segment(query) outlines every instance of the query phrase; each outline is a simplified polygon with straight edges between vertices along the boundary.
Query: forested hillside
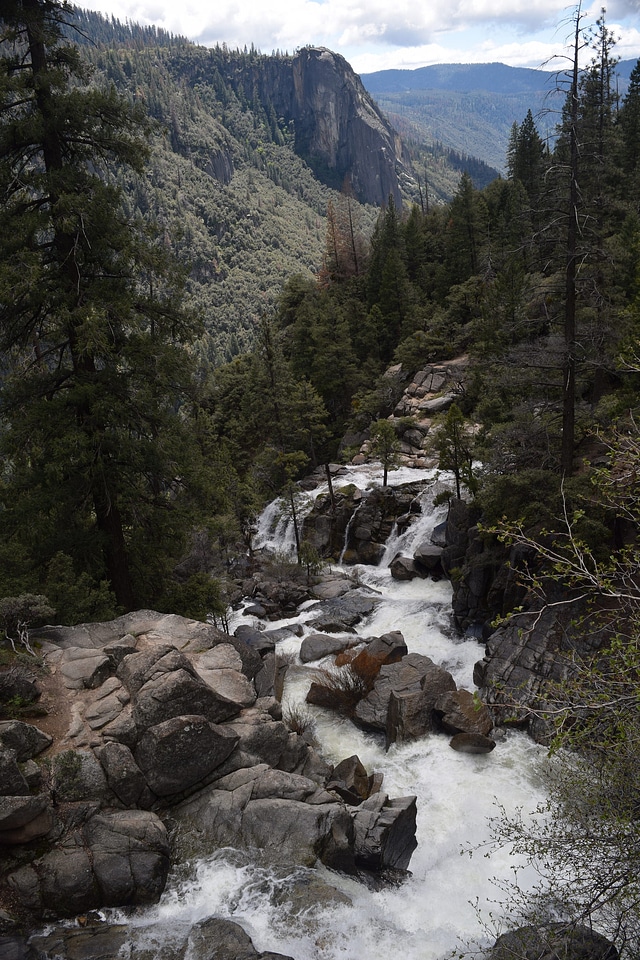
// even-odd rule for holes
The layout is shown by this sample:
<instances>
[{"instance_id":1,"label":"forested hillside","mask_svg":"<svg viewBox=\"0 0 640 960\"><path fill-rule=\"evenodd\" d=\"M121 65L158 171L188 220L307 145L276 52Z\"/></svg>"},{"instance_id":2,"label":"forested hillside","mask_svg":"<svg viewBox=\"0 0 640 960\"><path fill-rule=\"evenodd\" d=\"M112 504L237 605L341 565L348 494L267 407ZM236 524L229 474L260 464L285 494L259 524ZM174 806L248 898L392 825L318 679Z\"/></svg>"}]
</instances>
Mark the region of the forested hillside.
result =
<instances>
[{"instance_id":1,"label":"forested hillside","mask_svg":"<svg viewBox=\"0 0 640 960\"><path fill-rule=\"evenodd\" d=\"M530 109L542 137L553 140L566 92L564 65L556 64L556 70L515 68L499 63L488 64L441 64L410 70L387 70L361 76L364 85L399 129L410 128L415 138L428 144L441 143L451 150L475 157L504 174L506 150L512 123L519 122ZM616 64L616 87L620 97L624 97L635 61L623 61ZM486 185L476 180L478 186Z\"/></svg>"},{"instance_id":2,"label":"forested hillside","mask_svg":"<svg viewBox=\"0 0 640 960\"><path fill-rule=\"evenodd\" d=\"M76 10L82 32L70 34L96 69L96 79L114 84L117 90L143 107L158 124L152 138L150 158L143 174L124 181L130 212L154 216L165 229L165 240L188 270L188 289L204 319L205 331L198 344L203 357L216 363L227 360L251 346L260 314L273 309L278 290L289 274L301 272L312 278L322 268L328 204L340 207L342 182L335 184L335 173L312 167L294 151L294 123L285 119L274 107L275 89L285 86L292 57L266 57L255 51L206 50L158 30L110 21L97 14ZM484 184L496 173L434 144L415 151L421 178L426 176L432 203L449 199L455 191L461 172L467 169ZM354 229L365 239L370 236L379 208L358 203L350 187L348 201ZM419 198L417 184L405 175L398 181L407 203ZM268 70L270 83L261 92L261 76Z\"/></svg>"}]
</instances>

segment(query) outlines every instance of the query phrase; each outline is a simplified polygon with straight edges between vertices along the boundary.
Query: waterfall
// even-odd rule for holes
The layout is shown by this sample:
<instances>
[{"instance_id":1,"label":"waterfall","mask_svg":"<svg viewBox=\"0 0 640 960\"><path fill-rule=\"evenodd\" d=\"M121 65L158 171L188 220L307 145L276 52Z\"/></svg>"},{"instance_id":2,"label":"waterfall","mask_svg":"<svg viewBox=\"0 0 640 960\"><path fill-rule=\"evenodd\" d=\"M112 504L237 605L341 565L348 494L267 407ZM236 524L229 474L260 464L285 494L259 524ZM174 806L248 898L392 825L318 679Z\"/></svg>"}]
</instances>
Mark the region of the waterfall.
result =
<instances>
[{"instance_id":1,"label":"waterfall","mask_svg":"<svg viewBox=\"0 0 640 960\"><path fill-rule=\"evenodd\" d=\"M366 501L363 499L356 507L349 520L345 529L344 541L338 563L342 565L348 546L349 537L352 525L356 518L358 513Z\"/></svg>"},{"instance_id":2,"label":"waterfall","mask_svg":"<svg viewBox=\"0 0 640 960\"><path fill-rule=\"evenodd\" d=\"M158 905L126 918L135 943L145 947L170 942L172 935L211 915L229 918L243 925L258 951L274 951L301 960L443 960L467 941L482 937L476 909L499 915L492 878L507 879L518 865L521 886L536 880L504 850L486 860L482 850L473 856L460 854L487 841L489 818L499 816L497 801L508 813L533 811L542 798L535 768L546 752L521 732L507 732L490 755L472 756L451 750L448 736L437 734L386 749L382 737L357 729L352 723L320 708L304 707L312 712L323 753L331 763L357 753L369 771L383 771L385 792L392 796L418 795L418 846L410 865L411 875L400 885L375 890L348 877L320 868L291 868L288 875L277 873L245 854L227 848L177 871ZM472 689L473 666L483 653L476 640L458 637L451 623L451 586L444 580L393 581L386 565L356 568L360 582L373 588L381 601L371 616L356 629L363 636L380 635L391 630L402 630L410 651L425 654L448 669L459 686ZM422 511L411 525L388 543L386 556L401 552L411 555L419 541L426 539L445 511L432 508L434 488L427 488L420 498ZM314 665L301 665L298 654L302 637L292 634L277 646L291 661L283 698L285 705L303 704L314 673ZM287 904L286 889L293 879L325 880L344 894L345 903L319 900L312 909L297 911ZM259 541L281 551L288 535L278 507L271 504L261 519ZM381 476L359 471L359 485L380 483ZM303 636L311 632L308 609L297 619ZM415 471L408 479L434 479L434 473ZM256 623L254 618L238 613L231 629L241 622ZM270 628L293 624L290 619L269 624Z\"/></svg>"}]
</instances>

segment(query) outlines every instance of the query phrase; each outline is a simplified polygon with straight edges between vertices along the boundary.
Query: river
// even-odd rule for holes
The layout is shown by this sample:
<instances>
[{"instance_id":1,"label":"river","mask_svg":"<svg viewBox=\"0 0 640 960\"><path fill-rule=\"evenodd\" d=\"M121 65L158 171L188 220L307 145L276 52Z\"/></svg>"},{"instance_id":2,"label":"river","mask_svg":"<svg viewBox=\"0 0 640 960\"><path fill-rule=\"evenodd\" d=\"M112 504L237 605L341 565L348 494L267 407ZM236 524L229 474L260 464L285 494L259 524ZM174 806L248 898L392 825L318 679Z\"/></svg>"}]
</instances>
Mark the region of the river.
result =
<instances>
[{"instance_id":1,"label":"river","mask_svg":"<svg viewBox=\"0 0 640 960\"><path fill-rule=\"evenodd\" d=\"M285 953L299 960L440 960L461 949L466 941L483 940L483 929L477 917L501 916L503 908L494 902L499 895L493 880L509 878L516 863L506 850L484 857L490 819L498 816L498 804L508 811L532 811L543 798L535 769L545 752L524 734L513 731L500 738L494 751L488 755L474 756L451 750L448 736L433 734L419 741L384 749L384 741L319 708L304 708L313 711L317 735L325 757L333 763L356 753L369 770L384 772L384 789L390 796L417 795L418 810L418 846L410 865L411 876L402 884L375 891L351 878L319 868L316 874L344 892L352 903L321 902L292 919L290 906L277 894L288 882L233 850L220 851L217 855L192 864L172 879L160 903L136 920L138 942L157 942L212 914L233 919L246 928L258 950ZM392 485L422 479L426 484L421 514L409 531L389 544L384 562L378 567L346 568L383 598L373 614L357 628L360 635L371 636L401 629L410 651L427 655L452 673L459 687L473 690L472 667L484 652L476 640L459 637L451 623L451 588L447 581L416 580L398 583L391 578L386 562L398 551L411 555L414 542L422 541L443 517L443 509L432 508L435 472L402 470L388 477ZM303 704L315 667L301 665L297 655L302 638L290 637L278 645L294 662L289 671L283 699L285 704ZM272 504L262 516L257 537L262 548L290 551L293 534ZM363 488L380 483L380 472L363 467L344 479ZM258 623L239 611L232 620L231 631L240 623ZM521 886L535 882L525 867L518 875ZM310 880L314 871L291 870L295 877ZM312 613L303 609L299 618L304 631ZM268 624L269 630L293 623L288 620Z\"/></svg>"}]
</instances>

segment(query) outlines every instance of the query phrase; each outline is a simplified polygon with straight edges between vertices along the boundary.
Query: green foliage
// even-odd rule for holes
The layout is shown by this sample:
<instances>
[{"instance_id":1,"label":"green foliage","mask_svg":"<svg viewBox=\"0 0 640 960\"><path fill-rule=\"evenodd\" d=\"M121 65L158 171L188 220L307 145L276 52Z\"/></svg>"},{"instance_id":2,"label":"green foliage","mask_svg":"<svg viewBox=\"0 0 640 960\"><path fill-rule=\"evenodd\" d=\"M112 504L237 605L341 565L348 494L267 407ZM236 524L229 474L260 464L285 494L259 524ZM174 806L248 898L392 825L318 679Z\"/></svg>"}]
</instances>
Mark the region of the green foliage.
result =
<instances>
[{"instance_id":1,"label":"green foliage","mask_svg":"<svg viewBox=\"0 0 640 960\"><path fill-rule=\"evenodd\" d=\"M545 685L541 716L554 728L550 763L544 776L549 798L533 821L526 824L521 816L498 816L493 825L496 844L523 856L541 877L535 893L519 891L517 884L506 889L513 922L538 922L552 916L565 922L593 924L615 943L622 957L637 957L640 941L640 905L638 899L638 874L640 870L640 835L637 811L637 771L640 736L640 594L638 587L637 529L640 518L635 480L640 459L637 429L627 421L609 440L609 462L593 473L590 499L583 509L573 509L563 497L563 514L554 534L527 532L521 524L504 525L503 534L509 543L523 546L537 557L540 575L528 585L535 591L546 581L560 586L559 596L581 596L586 603L585 612L570 624L577 651L567 665L567 681ZM612 509L632 526L632 542L604 551L585 540L583 523L594 510L604 515ZM597 650L597 638L608 638Z\"/></svg>"},{"instance_id":2,"label":"green foliage","mask_svg":"<svg viewBox=\"0 0 640 960\"><path fill-rule=\"evenodd\" d=\"M379 459L383 467L383 486L387 483L388 471L395 469L398 463L399 440L393 423L385 419L379 419L371 426L371 454Z\"/></svg>"},{"instance_id":3,"label":"green foliage","mask_svg":"<svg viewBox=\"0 0 640 960\"><path fill-rule=\"evenodd\" d=\"M211 618L215 623L220 622L226 626L228 606L221 583L205 573L196 573L189 577L185 583L175 583L169 587L163 600L164 608L167 612L207 623Z\"/></svg>"},{"instance_id":4,"label":"green foliage","mask_svg":"<svg viewBox=\"0 0 640 960\"><path fill-rule=\"evenodd\" d=\"M56 622L70 625L82 622L106 621L114 618L118 611L114 596L106 579L96 585L86 570L79 574L74 571L72 558L61 552L57 552L47 566L45 584L46 595L55 609Z\"/></svg>"},{"instance_id":5,"label":"green foliage","mask_svg":"<svg viewBox=\"0 0 640 960\"><path fill-rule=\"evenodd\" d=\"M112 607L105 580L121 608L145 605L162 582L169 552L179 547L176 519L184 524L194 501L185 493L198 459L181 405L191 398L194 385L192 360L184 347L193 339L198 326L180 304L180 278L163 248L148 236L148 226L123 214L115 173L142 171L149 125L140 107L92 83L76 49L62 41L60 24L71 11L56 4L16 5L5 18L0 45L2 116L0 123L0 185L3 215L0 236L0 347L3 369L0 404L3 427L0 445L5 464L0 493L5 548L22 543L22 577L32 590L45 584L49 575L66 619ZM70 569L61 570L60 555L66 555L82 578L70 585ZM14 70L14 41L23 47L22 69Z\"/></svg>"},{"instance_id":6,"label":"green foliage","mask_svg":"<svg viewBox=\"0 0 640 960\"><path fill-rule=\"evenodd\" d=\"M304 567L307 577L307 582L310 583L313 576L317 576L323 568L324 562L317 549L308 541L302 540L300 545L299 558L300 564Z\"/></svg>"},{"instance_id":7,"label":"green foliage","mask_svg":"<svg viewBox=\"0 0 640 960\"><path fill-rule=\"evenodd\" d=\"M29 639L29 629L41 625L54 615L54 610L45 596L26 593L18 596L0 598L0 628L5 638L9 642L16 653L16 643L30 654L35 655Z\"/></svg>"},{"instance_id":8,"label":"green foliage","mask_svg":"<svg viewBox=\"0 0 640 960\"><path fill-rule=\"evenodd\" d=\"M471 494L476 494L478 483L473 468L473 450L472 439L463 414L457 404L453 403L445 415L444 414L435 430L433 441L433 445L439 456L439 465L440 469L453 472L457 498L460 499L463 484Z\"/></svg>"},{"instance_id":9,"label":"green foliage","mask_svg":"<svg viewBox=\"0 0 640 960\"><path fill-rule=\"evenodd\" d=\"M488 525L496 525L504 518L512 521L520 518L525 528L547 523L556 515L559 501L559 479L555 472L532 468L502 475L498 474L484 477L478 493L478 504Z\"/></svg>"}]
</instances>

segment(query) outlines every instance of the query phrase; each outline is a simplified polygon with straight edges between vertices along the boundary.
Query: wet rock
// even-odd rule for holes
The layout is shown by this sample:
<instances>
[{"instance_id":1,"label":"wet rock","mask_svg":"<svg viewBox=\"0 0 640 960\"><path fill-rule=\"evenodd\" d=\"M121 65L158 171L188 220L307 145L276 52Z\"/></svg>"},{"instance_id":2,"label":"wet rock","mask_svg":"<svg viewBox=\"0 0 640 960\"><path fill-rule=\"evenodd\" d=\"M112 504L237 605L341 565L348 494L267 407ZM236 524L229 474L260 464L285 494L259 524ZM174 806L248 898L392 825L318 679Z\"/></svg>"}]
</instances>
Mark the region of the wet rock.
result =
<instances>
[{"instance_id":1,"label":"wet rock","mask_svg":"<svg viewBox=\"0 0 640 960\"><path fill-rule=\"evenodd\" d=\"M318 859L331 868L350 872L354 869L353 854L353 822L345 807L337 803L311 804L277 799L251 800L243 812L241 834L244 845L267 851L276 861L285 858L294 863L311 866Z\"/></svg>"},{"instance_id":2,"label":"wet rock","mask_svg":"<svg viewBox=\"0 0 640 960\"><path fill-rule=\"evenodd\" d=\"M326 784L326 789L335 793L350 806L358 806L374 792L375 787L379 788L380 784L373 775L371 776L367 773L366 769L358 757L354 755L341 761L333 770Z\"/></svg>"},{"instance_id":3,"label":"wet rock","mask_svg":"<svg viewBox=\"0 0 640 960\"><path fill-rule=\"evenodd\" d=\"M416 567L421 570L430 574L442 572L441 559L443 550L442 546L438 546L430 542L422 542L414 551L413 557Z\"/></svg>"},{"instance_id":4,"label":"wet rock","mask_svg":"<svg viewBox=\"0 0 640 960\"><path fill-rule=\"evenodd\" d=\"M56 960L113 960L120 955L120 951L131 938L131 928L125 925L97 923L85 926L80 929L74 928L61 928L52 932L30 938L30 946L37 951L38 958L56 958Z\"/></svg>"},{"instance_id":5,"label":"wet rock","mask_svg":"<svg viewBox=\"0 0 640 960\"><path fill-rule=\"evenodd\" d=\"M417 809L415 796L389 800L385 793L377 793L362 803L357 809L354 815L355 837L355 855L356 865L363 869L379 871L387 868L405 870L408 866L413 852L418 845L415 837Z\"/></svg>"},{"instance_id":6,"label":"wet rock","mask_svg":"<svg viewBox=\"0 0 640 960\"><path fill-rule=\"evenodd\" d=\"M374 658L382 664L396 663L408 654L408 649L403 634L399 631L392 631L379 637L375 637L367 641L365 653Z\"/></svg>"},{"instance_id":7,"label":"wet rock","mask_svg":"<svg viewBox=\"0 0 640 960\"><path fill-rule=\"evenodd\" d=\"M323 658L330 655L340 653L347 649L349 649L360 641L353 638L347 638L318 633L314 633L304 638L300 647L300 659L302 663L309 663Z\"/></svg>"},{"instance_id":8,"label":"wet rock","mask_svg":"<svg viewBox=\"0 0 640 960\"><path fill-rule=\"evenodd\" d=\"M319 608L319 615L314 618L310 625L316 630L333 633L340 632L347 632L373 611L378 601L374 598L352 590L341 598L324 602Z\"/></svg>"},{"instance_id":9,"label":"wet rock","mask_svg":"<svg viewBox=\"0 0 640 960\"><path fill-rule=\"evenodd\" d=\"M435 713L439 716L442 729L449 734L465 733L478 733L485 736L489 734L493 727L493 720L486 706L470 692L466 690L447 691L437 699L434 707Z\"/></svg>"},{"instance_id":10,"label":"wet rock","mask_svg":"<svg viewBox=\"0 0 640 960\"><path fill-rule=\"evenodd\" d=\"M552 923L547 925L522 927L504 934L500 936L488 954L488 960L512 960L517 957L521 960L587 960L618 960L618 952L613 944L600 934L585 926L560 923Z\"/></svg>"},{"instance_id":11,"label":"wet rock","mask_svg":"<svg viewBox=\"0 0 640 960\"><path fill-rule=\"evenodd\" d=\"M244 613L250 616L254 616L260 619L265 619L267 616L267 611L265 607L260 604L252 604L245 608Z\"/></svg>"},{"instance_id":12,"label":"wet rock","mask_svg":"<svg viewBox=\"0 0 640 960\"><path fill-rule=\"evenodd\" d=\"M320 600L326 600L338 598L351 590L353 587L352 581L343 577L335 577L331 578L324 578L320 583L314 584L311 588L311 593L314 598Z\"/></svg>"},{"instance_id":13,"label":"wet rock","mask_svg":"<svg viewBox=\"0 0 640 960\"><path fill-rule=\"evenodd\" d=\"M413 559L398 554L394 557L389 566L392 578L399 581L406 581L411 580L421 575L415 564Z\"/></svg>"},{"instance_id":14,"label":"wet rock","mask_svg":"<svg viewBox=\"0 0 640 960\"><path fill-rule=\"evenodd\" d=\"M265 631L261 631L247 625L241 625L235 630L235 635L252 650L256 652L262 657L267 653L272 652L275 648L276 644L276 640Z\"/></svg>"},{"instance_id":15,"label":"wet rock","mask_svg":"<svg viewBox=\"0 0 640 960\"><path fill-rule=\"evenodd\" d=\"M292 960L292 958L271 952L259 953L254 947L250 937L239 924L229 920L217 918L210 918L195 923L189 934L185 955L191 960L227 960Z\"/></svg>"},{"instance_id":16,"label":"wet rock","mask_svg":"<svg viewBox=\"0 0 640 960\"><path fill-rule=\"evenodd\" d=\"M417 654L409 654L397 663L383 666L371 692L356 705L355 719L364 726L386 731L388 744L397 740L414 739L433 729L433 708L438 696L448 689L455 689L455 682L448 672L434 664L430 658Z\"/></svg>"},{"instance_id":17,"label":"wet rock","mask_svg":"<svg viewBox=\"0 0 640 960\"><path fill-rule=\"evenodd\" d=\"M462 753L475 754L484 754L489 753L496 747L496 743L492 738L475 733L458 733L450 740L450 746L455 750Z\"/></svg>"}]
</instances>

